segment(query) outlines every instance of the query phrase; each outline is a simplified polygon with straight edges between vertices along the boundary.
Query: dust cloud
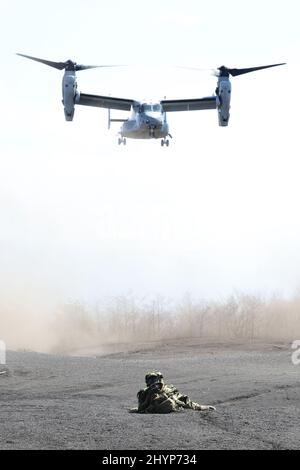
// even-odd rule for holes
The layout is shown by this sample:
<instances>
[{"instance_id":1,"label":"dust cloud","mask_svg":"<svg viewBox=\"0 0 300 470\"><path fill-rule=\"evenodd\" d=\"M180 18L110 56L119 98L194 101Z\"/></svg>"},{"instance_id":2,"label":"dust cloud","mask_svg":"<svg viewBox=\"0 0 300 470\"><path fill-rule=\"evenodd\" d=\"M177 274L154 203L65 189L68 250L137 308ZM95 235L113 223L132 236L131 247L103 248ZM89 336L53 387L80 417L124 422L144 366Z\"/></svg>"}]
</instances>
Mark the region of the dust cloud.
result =
<instances>
[{"instance_id":1,"label":"dust cloud","mask_svg":"<svg viewBox=\"0 0 300 470\"><path fill-rule=\"evenodd\" d=\"M275 296L266 300L258 296L236 293L221 301L211 301L195 300L188 293L179 301L173 302L159 295L153 298L138 298L131 294L104 299L91 306L78 301L63 302L56 298L56 304L43 293L29 294L24 287L23 295L13 296L8 293L0 298L0 339L5 341L8 349L27 350L60 354L66 354L82 351L86 348L99 348L110 343L138 343L178 338L193 337L212 338L224 341L233 339L248 340L260 339L271 340L278 339L293 340L300 337L300 296L285 299Z\"/></svg>"},{"instance_id":2,"label":"dust cloud","mask_svg":"<svg viewBox=\"0 0 300 470\"><path fill-rule=\"evenodd\" d=\"M39 287L29 280L23 279L20 283L16 280L14 283L5 281L1 278L0 305L0 339L5 342L7 348L15 350L22 349L46 352L50 349L54 339L51 324L52 313L55 308L55 301L53 302L51 293Z\"/></svg>"}]
</instances>

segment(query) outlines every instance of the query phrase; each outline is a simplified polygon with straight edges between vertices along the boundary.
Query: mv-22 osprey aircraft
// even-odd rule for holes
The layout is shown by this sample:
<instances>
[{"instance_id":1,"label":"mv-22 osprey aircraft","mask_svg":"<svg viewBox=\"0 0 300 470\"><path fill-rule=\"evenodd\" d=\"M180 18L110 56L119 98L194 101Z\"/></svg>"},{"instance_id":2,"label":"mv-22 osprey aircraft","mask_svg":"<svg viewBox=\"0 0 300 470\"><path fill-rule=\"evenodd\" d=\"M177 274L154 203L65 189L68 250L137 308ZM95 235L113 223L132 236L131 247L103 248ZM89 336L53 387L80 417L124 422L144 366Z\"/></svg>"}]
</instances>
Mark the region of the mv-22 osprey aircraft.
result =
<instances>
[{"instance_id":1,"label":"mv-22 osprey aircraft","mask_svg":"<svg viewBox=\"0 0 300 470\"><path fill-rule=\"evenodd\" d=\"M167 112L218 109L219 126L223 127L228 125L230 114L231 84L229 78L248 73L286 64L282 63L248 68L228 68L224 66L219 67L216 75L218 79L215 95L207 97L191 99L180 99L170 100L164 99L155 103L145 103L131 99L127 99L82 93L77 89L76 72L88 69L102 67L115 67L108 65L80 65L70 60L63 62L54 62L22 54L17 55L45 64L60 70L65 70L62 83L62 92L65 117L66 121L72 121L76 105L80 105L104 108L108 109L109 115L108 119L109 127L111 122L123 122L119 134L118 143L126 145L126 138L141 139L161 139L161 145L169 146L168 137L172 137L169 131L166 115ZM126 111L131 111L131 116L127 119L110 119L110 109Z\"/></svg>"}]
</instances>

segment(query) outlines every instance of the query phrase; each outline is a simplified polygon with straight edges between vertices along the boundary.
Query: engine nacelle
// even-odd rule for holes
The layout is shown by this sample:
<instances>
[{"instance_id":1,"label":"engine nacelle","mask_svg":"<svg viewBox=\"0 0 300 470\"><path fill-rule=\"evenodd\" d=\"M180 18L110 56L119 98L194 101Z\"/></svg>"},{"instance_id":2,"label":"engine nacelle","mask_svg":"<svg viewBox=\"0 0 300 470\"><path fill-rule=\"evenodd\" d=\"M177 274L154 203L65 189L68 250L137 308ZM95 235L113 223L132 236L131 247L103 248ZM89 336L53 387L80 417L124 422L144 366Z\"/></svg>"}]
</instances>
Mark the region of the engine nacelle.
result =
<instances>
[{"instance_id":1,"label":"engine nacelle","mask_svg":"<svg viewBox=\"0 0 300 470\"><path fill-rule=\"evenodd\" d=\"M75 108L75 101L77 93L77 85L76 76L74 71L66 71L63 78L62 87L63 102L66 121L72 121L73 119Z\"/></svg>"},{"instance_id":2,"label":"engine nacelle","mask_svg":"<svg viewBox=\"0 0 300 470\"><path fill-rule=\"evenodd\" d=\"M223 127L228 125L230 115L229 110L230 110L231 88L231 84L228 77L220 77L218 81L218 86L216 90L217 98L218 111L219 125Z\"/></svg>"}]
</instances>

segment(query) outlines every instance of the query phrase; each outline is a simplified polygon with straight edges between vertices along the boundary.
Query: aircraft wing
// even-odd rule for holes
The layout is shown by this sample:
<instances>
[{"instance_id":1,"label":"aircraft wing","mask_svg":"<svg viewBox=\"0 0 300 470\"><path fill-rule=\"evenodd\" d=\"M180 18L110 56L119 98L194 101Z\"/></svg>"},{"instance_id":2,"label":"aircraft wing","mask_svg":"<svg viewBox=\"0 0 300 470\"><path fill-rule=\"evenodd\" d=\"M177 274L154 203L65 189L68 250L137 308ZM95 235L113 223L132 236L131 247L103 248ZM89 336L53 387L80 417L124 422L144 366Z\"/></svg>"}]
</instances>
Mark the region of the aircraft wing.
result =
<instances>
[{"instance_id":1,"label":"aircraft wing","mask_svg":"<svg viewBox=\"0 0 300 470\"><path fill-rule=\"evenodd\" d=\"M76 100L76 104L88 106L106 108L119 110L130 111L131 107L135 100L103 96L81 93Z\"/></svg>"},{"instance_id":2,"label":"aircraft wing","mask_svg":"<svg viewBox=\"0 0 300 470\"><path fill-rule=\"evenodd\" d=\"M212 96L210 97L198 98L194 99L190 99L168 100L161 100L161 104L165 112L182 111L204 110L209 109L216 109L217 106L216 101L216 96Z\"/></svg>"}]
</instances>

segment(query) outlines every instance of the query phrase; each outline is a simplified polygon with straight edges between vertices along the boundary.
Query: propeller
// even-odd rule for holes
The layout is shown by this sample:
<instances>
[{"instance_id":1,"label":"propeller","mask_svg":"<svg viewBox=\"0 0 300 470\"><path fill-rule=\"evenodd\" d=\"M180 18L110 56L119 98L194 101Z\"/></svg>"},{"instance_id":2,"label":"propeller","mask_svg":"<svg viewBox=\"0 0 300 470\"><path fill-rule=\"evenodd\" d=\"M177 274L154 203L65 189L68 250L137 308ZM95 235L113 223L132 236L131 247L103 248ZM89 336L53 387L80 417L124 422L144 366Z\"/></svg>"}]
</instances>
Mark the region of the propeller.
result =
<instances>
[{"instance_id":1,"label":"propeller","mask_svg":"<svg viewBox=\"0 0 300 470\"><path fill-rule=\"evenodd\" d=\"M287 64L285 63L280 63L276 64L249 68L243 68L239 69L237 68L228 68L224 65L218 68L218 72L216 72L216 76L219 77L229 77L229 75L234 76L232 77L236 76L256 71L264 69L279 66Z\"/></svg>"},{"instance_id":2,"label":"propeller","mask_svg":"<svg viewBox=\"0 0 300 470\"><path fill-rule=\"evenodd\" d=\"M220 67L216 70L199 68L198 67L176 66L176 68L178 68L190 70L203 71L212 70L212 74L217 77L229 77L229 75L234 76L232 77L264 69L279 66L287 64L285 63L279 63L277 64L270 65L248 68L243 68L239 69L235 68L228 68L224 65Z\"/></svg>"},{"instance_id":3,"label":"propeller","mask_svg":"<svg viewBox=\"0 0 300 470\"><path fill-rule=\"evenodd\" d=\"M51 67L53 67L59 70L74 71L78 71L102 67L116 67L120 65L80 65L75 62L71 61L73 60L68 60L64 62L55 62L42 59L22 54L18 53L16 55L23 57L42 63Z\"/></svg>"}]
</instances>

